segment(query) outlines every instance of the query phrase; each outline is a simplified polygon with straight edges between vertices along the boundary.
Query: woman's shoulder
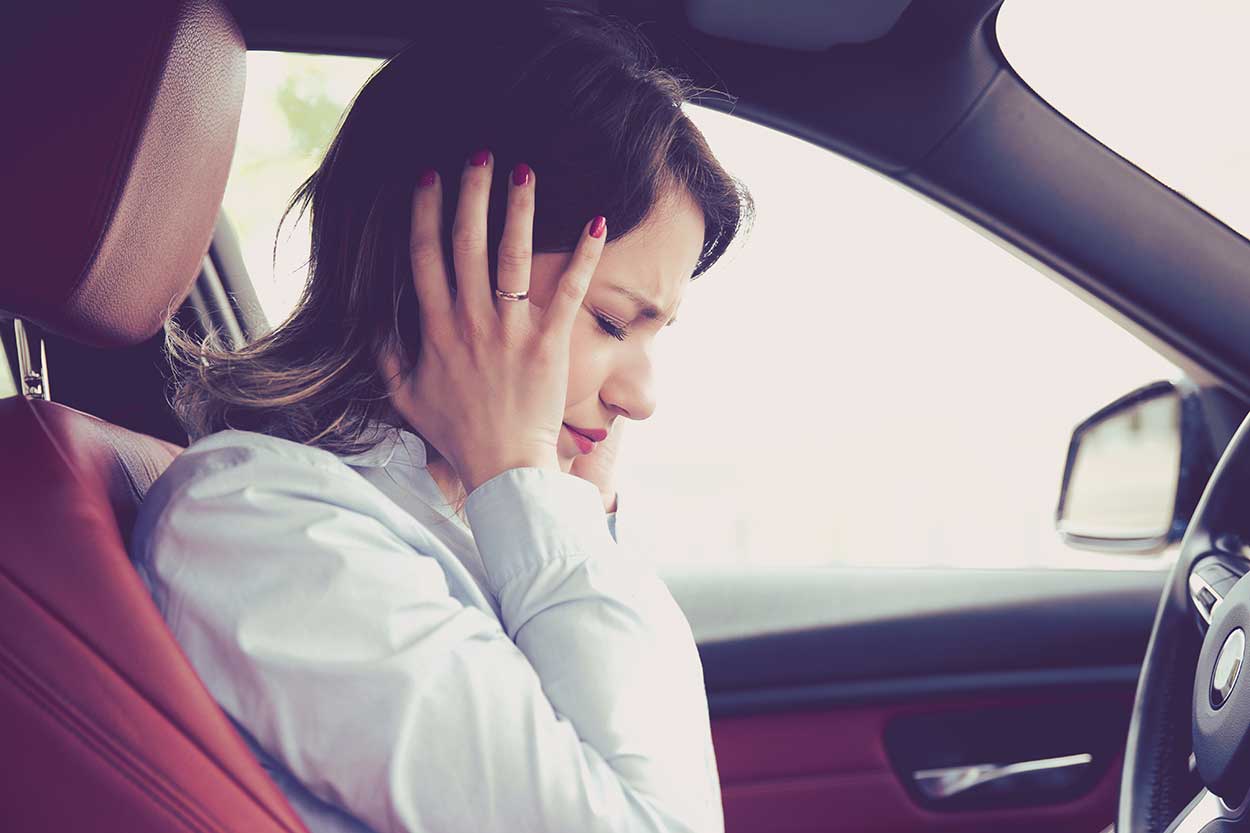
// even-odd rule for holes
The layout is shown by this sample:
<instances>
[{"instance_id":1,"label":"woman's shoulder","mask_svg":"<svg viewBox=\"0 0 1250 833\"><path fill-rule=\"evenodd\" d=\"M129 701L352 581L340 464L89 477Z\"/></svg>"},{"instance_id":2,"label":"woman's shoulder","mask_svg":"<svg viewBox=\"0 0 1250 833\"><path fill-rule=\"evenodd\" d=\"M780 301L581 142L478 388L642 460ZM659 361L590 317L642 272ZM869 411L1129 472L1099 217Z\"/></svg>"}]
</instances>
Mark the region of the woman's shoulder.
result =
<instances>
[{"instance_id":1,"label":"woman's shoulder","mask_svg":"<svg viewBox=\"0 0 1250 833\"><path fill-rule=\"evenodd\" d=\"M350 470L332 453L326 450L279 437L258 432L235 429L226 429L202 437L194 442L174 460L170 467L199 470L252 465L282 463L350 474Z\"/></svg>"},{"instance_id":2,"label":"woman's shoulder","mask_svg":"<svg viewBox=\"0 0 1250 833\"><path fill-rule=\"evenodd\" d=\"M241 511L251 515L262 502L270 509L283 511L308 502L331 503L375 515L376 497L362 478L332 452L279 437L251 431L228 429L199 438L177 456L155 481L142 502L136 524L136 537L142 537L159 519L186 508L211 507L220 515L236 504Z\"/></svg>"}]
</instances>

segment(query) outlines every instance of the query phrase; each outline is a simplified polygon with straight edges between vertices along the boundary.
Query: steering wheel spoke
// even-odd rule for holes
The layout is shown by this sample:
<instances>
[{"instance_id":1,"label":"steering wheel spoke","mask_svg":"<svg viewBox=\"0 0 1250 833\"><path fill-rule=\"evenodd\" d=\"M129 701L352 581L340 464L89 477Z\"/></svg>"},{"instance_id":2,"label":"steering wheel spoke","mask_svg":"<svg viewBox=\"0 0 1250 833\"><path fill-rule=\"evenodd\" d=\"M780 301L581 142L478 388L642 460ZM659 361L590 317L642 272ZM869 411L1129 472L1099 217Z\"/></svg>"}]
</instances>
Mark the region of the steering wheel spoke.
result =
<instances>
[{"instance_id":1,"label":"steering wheel spoke","mask_svg":"<svg viewBox=\"0 0 1250 833\"><path fill-rule=\"evenodd\" d=\"M1230 833L1247 829L1245 814L1245 801L1239 808L1230 808L1220 797L1204 788L1166 829L1165 833Z\"/></svg>"},{"instance_id":2,"label":"steering wheel spoke","mask_svg":"<svg viewBox=\"0 0 1250 833\"><path fill-rule=\"evenodd\" d=\"M1189 575L1188 581L1189 593L1195 609L1205 624L1209 626L1217 609L1246 570L1247 565L1244 559L1228 556L1212 555L1201 559L1195 563Z\"/></svg>"}]
</instances>

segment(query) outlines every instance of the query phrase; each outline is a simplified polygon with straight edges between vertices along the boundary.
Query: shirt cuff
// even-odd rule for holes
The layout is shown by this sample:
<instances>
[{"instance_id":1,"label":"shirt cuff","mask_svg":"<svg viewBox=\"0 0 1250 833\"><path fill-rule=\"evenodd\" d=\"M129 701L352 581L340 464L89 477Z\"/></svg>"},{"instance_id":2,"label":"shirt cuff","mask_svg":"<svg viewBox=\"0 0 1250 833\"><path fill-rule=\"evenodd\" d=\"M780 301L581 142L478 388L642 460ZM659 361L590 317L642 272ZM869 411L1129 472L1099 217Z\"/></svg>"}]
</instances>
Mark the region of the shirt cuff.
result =
<instances>
[{"instance_id":1,"label":"shirt cuff","mask_svg":"<svg viewBox=\"0 0 1250 833\"><path fill-rule=\"evenodd\" d=\"M516 576L539 569L545 564L560 558L587 557L613 547L615 542L611 527L604 522L603 500L596 486L583 478L562 471L532 467L519 467L504 471L478 486L465 500L465 513L492 590L496 594Z\"/></svg>"}]
</instances>

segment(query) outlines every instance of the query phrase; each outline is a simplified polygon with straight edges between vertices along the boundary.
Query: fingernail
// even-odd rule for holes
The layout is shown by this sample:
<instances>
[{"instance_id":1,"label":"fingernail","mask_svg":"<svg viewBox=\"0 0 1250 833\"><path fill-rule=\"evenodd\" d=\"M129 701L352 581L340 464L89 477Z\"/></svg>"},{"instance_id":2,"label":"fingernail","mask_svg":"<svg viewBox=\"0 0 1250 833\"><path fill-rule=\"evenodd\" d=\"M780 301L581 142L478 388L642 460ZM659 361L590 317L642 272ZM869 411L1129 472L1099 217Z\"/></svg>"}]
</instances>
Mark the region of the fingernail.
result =
<instances>
[{"instance_id":1,"label":"fingernail","mask_svg":"<svg viewBox=\"0 0 1250 833\"><path fill-rule=\"evenodd\" d=\"M598 238L603 235L606 225L606 219L602 216L597 216L592 221L589 232L591 237Z\"/></svg>"},{"instance_id":2,"label":"fingernail","mask_svg":"<svg viewBox=\"0 0 1250 833\"><path fill-rule=\"evenodd\" d=\"M418 180L419 186L426 187L433 185L436 179L436 171L432 167L423 171L420 175Z\"/></svg>"},{"instance_id":3,"label":"fingernail","mask_svg":"<svg viewBox=\"0 0 1250 833\"><path fill-rule=\"evenodd\" d=\"M530 175L530 169L528 165L524 163L519 163L512 169L512 182L514 186L522 186L529 182Z\"/></svg>"},{"instance_id":4,"label":"fingernail","mask_svg":"<svg viewBox=\"0 0 1250 833\"><path fill-rule=\"evenodd\" d=\"M488 163L490 159L490 151L487 149L481 149L472 154L468 161L471 166L485 167Z\"/></svg>"}]
</instances>

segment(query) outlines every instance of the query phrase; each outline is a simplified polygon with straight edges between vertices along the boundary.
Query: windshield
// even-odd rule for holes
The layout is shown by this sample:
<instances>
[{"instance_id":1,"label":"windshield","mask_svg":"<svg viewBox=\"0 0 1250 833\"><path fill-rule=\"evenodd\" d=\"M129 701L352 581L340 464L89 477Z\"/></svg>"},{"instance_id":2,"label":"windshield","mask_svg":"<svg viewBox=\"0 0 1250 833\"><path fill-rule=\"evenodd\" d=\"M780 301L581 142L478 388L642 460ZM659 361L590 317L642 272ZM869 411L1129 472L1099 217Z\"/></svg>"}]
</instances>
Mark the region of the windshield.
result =
<instances>
[{"instance_id":1,"label":"windshield","mask_svg":"<svg viewBox=\"0 0 1250 833\"><path fill-rule=\"evenodd\" d=\"M1250 52L1244 45L1250 26L1250 3L1221 0L1191 0L1185 4L1152 0L1007 0L998 15L997 34L1003 53L1019 75L1045 100L1104 144L1246 236L1250 236L1250 108L1245 107L1245 84L1250 75Z\"/></svg>"}]
</instances>

